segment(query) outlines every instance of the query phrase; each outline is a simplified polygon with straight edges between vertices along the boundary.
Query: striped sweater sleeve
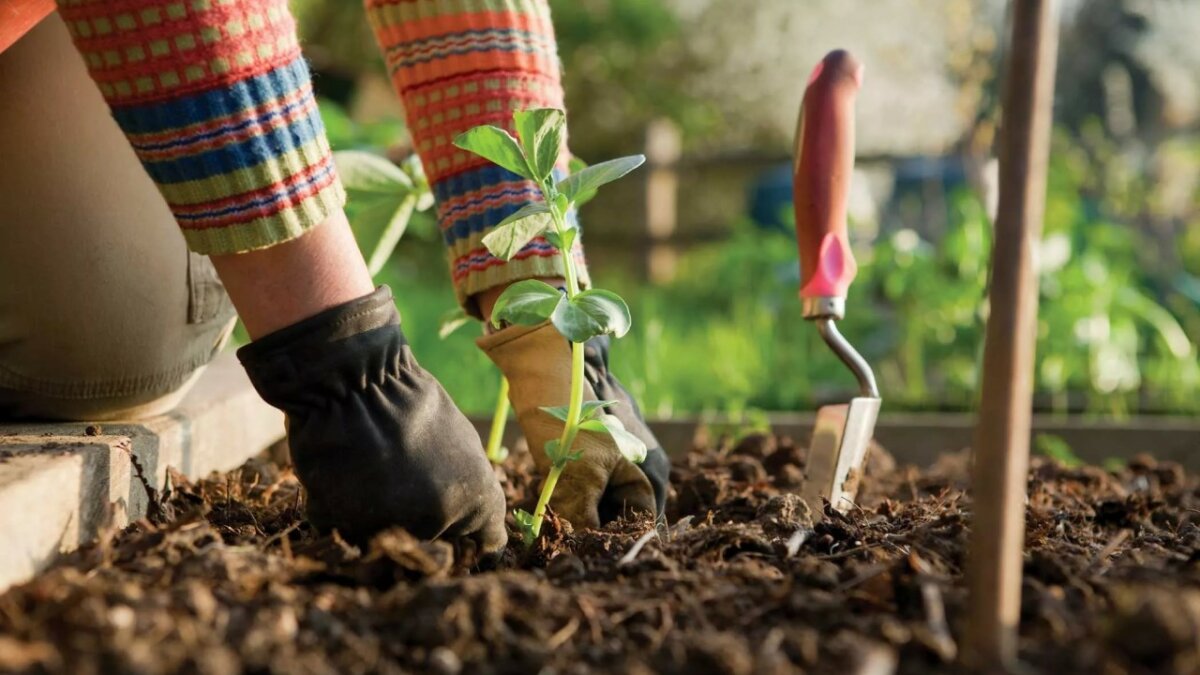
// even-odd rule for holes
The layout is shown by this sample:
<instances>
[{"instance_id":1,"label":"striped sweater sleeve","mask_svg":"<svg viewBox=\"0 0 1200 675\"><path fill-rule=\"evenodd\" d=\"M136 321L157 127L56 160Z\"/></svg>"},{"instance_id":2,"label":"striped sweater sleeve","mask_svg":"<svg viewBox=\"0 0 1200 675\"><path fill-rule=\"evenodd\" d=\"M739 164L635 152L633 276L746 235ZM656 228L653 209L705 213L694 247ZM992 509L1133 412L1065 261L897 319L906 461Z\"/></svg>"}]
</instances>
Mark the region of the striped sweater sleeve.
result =
<instances>
[{"instance_id":1,"label":"striped sweater sleeve","mask_svg":"<svg viewBox=\"0 0 1200 675\"><path fill-rule=\"evenodd\" d=\"M266 247L294 238L321 222L344 203L344 193L337 176L286 0L58 0L59 10L91 74L136 153L168 203L191 249L204 254L236 253Z\"/></svg>"},{"instance_id":2,"label":"striped sweater sleeve","mask_svg":"<svg viewBox=\"0 0 1200 675\"><path fill-rule=\"evenodd\" d=\"M508 263L491 255L480 241L498 222L541 195L534 183L453 146L453 139L460 133L481 124L491 124L513 130L512 113L517 110L544 107L564 108L557 48L546 0L365 0L367 13L395 88L401 98L410 131L437 199L439 224L448 252L452 278L460 302L473 312L470 296L490 288L530 277L562 277L563 269L557 251L542 238L535 238ZM582 283L587 284L587 272L578 243L575 253Z\"/></svg>"}]
</instances>

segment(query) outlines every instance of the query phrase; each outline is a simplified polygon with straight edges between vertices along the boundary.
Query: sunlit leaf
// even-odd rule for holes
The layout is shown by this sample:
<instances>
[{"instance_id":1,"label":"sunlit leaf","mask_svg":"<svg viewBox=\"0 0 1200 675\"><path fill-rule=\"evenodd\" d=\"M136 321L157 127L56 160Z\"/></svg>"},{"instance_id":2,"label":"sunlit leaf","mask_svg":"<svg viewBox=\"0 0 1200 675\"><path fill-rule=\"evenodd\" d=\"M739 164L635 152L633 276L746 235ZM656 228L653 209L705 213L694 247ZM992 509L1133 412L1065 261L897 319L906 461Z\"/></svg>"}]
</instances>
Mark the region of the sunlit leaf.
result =
<instances>
[{"instance_id":1,"label":"sunlit leaf","mask_svg":"<svg viewBox=\"0 0 1200 675\"><path fill-rule=\"evenodd\" d=\"M471 129L457 136L453 145L478 155L510 171L526 178L532 178L533 174L517 141L506 130L490 125L483 125Z\"/></svg>"},{"instance_id":2,"label":"sunlit leaf","mask_svg":"<svg viewBox=\"0 0 1200 675\"><path fill-rule=\"evenodd\" d=\"M514 118L520 144L533 175L533 179L540 182L545 180L553 170L562 144L563 129L565 125L565 115L561 110L550 108L543 108L516 112Z\"/></svg>"},{"instance_id":3,"label":"sunlit leaf","mask_svg":"<svg viewBox=\"0 0 1200 675\"><path fill-rule=\"evenodd\" d=\"M504 321L518 325L535 325L543 322L552 316L558 306L565 303L565 297L560 290L538 280L523 280L510 285L500 296L493 307L492 314L493 325L499 326Z\"/></svg>"},{"instance_id":4,"label":"sunlit leaf","mask_svg":"<svg viewBox=\"0 0 1200 675\"><path fill-rule=\"evenodd\" d=\"M401 162L400 166L413 182L414 192L417 196L416 211L426 211L434 205L435 198L430 187L419 156L415 153L410 155Z\"/></svg>"},{"instance_id":5,"label":"sunlit leaf","mask_svg":"<svg viewBox=\"0 0 1200 675\"><path fill-rule=\"evenodd\" d=\"M533 239L552 227L552 219L549 213L549 208L543 203L537 202L528 204L499 223L493 230L483 237L482 242L494 256L508 261L521 250Z\"/></svg>"},{"instance_id":6,"label":"sunlit leaf","mask_svg":"<svg viewBox=\"0 0 1200 675\"><path fill-rule=\"evenodd\" d=\"M591 401L584 401L581 410L581 419L586 420L590 419L594 416L605 407L619 404L618 400L595 400Z\"/></svg>"},{"instance_id":7,"label":"sunlit leaf","mask_svg":"<svg viewBox=\"0 0 1200 675\"><path fill-rule=\"evenodd\" d=\"M457 330L471 321L471 317L461 308L457 307L446 312L440 317L438 334L440 338L444 339Z\"/></svg>"},{"instance_id":8,"label":"sunlit leaf","mask_svg":"<svg viewBox=\"0 0 1200 675\"><path fill-rule=\"evenodd\" d=\"M648 451L644 442L626 429L619 419L611 415L601 415L595 419L589 420L579 426L582 430L608 434L613 440L622 456L632 463L639 464L645 460Z\"/></svg>"},{"instance_id":9,"label":"sunlit leaf","mask_svg":"<svg viewBox=\"0 0 1200 675\"><path fill-rule=\"evenodd\" d=\"M552 229L548 229L543 236L547 241L560 250L567 251L571 249L578 234L577 228L567 228L561 235Z\"/></svg>"},{"instance_id":10,"label":"sunlit leaf","mask_svg":"<svg viewBox=\"0 0 1200 675\"><path fill-rule=\"evenodd\" d=\"M561 181L557 185L558 190L573 202L579 197L595 191L601 186L614 181L626 175L643 164L645 160L644 155L635 155L615 159L595 164L569 176Z\"/></svg>"},{"instance_id":11,"label":"sunlit leaf","mask_svg":"<svg viewBox=\"0 0 1200 675\"><path fill-rule=\"evenodd\" d=\"M629 308L621 297L610 291L599 289L593 289L580 293L568 301L559 305L550 319L561 334L573 342L584 342L593 337L608 334L620 337L627 333L631 324Z\"/></svg>"},{"instance_id":12,"label":"sunlit leaf","mask_svg":"<svg viewBox=\"0 0 1200 675\"><path fill-rule=\"evenodd\" d=\"M535 523L534 515L522 509L517 509L513 511L514 520L518 528L518 533L523 543L530 546L536 538L536 535L534 531Z\"/></svg>"},{"instance_id":13,"label":"sunlit leaf","mask_svg":"<svg viewBox=\"0 0 1200 675\"><path fill-rule=\"evenodd\" d=\"M592 400L582 402L580 417L581 420L587 420L593 417L597 411L602 409L607 406L619 403L618 401L612 400ZM539 408L557 419L566 422L569 410L569 406L544 406Z\"/></svg>"},{"instance_id":14,"label":"sunlit leaf","mask_svg":"<svg viewBox=\"0 0 1200 675\"><path fill-rule=\"evenodd\" d=\"M368 152L358 151L340 151L333 154L335 164L350 201L363 200L371 200L380 196L393 197L406 195L415 185L407 173L387 159Z\"/></svg>"},{"instance_id":15,"label":"sunlit leaf","mask_svg":"<svg viewBox=\"0 0 1200 675\"><path fill-rule=\"evenodd\" d=\"M597 190L589 190L581 191L569 198L569 201L577 206L581 206L592 200L597 195ZM568 162L569 175L574 175L588 168L588 164L578 157L572 156ZM556 190L560 187L556 185Z\"/></svg>"}]
</instances>

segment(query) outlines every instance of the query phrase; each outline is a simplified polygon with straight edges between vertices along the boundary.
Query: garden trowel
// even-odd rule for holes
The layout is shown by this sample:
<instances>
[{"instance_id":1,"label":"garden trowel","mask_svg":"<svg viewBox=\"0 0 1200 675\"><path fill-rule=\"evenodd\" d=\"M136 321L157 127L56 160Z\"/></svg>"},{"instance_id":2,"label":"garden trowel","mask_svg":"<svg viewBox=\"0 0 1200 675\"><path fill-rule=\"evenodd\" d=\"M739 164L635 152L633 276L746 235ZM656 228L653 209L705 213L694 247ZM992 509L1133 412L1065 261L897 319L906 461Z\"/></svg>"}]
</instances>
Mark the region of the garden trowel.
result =
<instances>
[{"instance_id":1,"label":"garden trowel","mask_svg":"<svg viewBox=\"0 0 1200 675\"><path fill-rule=\"evenodd\" d=\"M845 50L831 51L812 71L802 103L796 139L793 185L796 228L801 265L800 295L804 318L814 322L822 338L858 380L860 395L843 404L823 406L818 410L806 463L805 481L801 494L815 515L823 513L822 500L828 500L833 508L844 512L853 506L881 402L871 367L836 328L836 321L844 318L846 293L857 269L847 237L847 208L855 151L855 99L862 82L863 67Z\"/></svg>"}]
</instances>

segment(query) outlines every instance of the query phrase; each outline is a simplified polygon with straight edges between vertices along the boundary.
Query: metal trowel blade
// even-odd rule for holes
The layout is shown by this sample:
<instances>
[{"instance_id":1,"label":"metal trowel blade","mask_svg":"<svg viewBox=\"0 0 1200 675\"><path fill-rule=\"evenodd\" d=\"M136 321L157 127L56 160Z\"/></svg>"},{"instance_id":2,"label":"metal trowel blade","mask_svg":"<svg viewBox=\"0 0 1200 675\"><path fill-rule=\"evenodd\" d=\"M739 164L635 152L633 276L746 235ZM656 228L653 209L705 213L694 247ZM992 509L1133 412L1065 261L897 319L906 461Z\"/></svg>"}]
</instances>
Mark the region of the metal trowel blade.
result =
<instances>
[{"instance_id":1,"label":"metal trowel blade","mask_svg":"<svg viewBox=\"0 0 1200 675\"><path fill-rule=\"evenodd\" d=\"M853 507L881 403L880 398L856 397L847 404L825 406L818 409L805 468L805 481L801 495L817 519L823 512L823 500L827 500L838 512L844 512Z\"/></svg>"}]
</instances>

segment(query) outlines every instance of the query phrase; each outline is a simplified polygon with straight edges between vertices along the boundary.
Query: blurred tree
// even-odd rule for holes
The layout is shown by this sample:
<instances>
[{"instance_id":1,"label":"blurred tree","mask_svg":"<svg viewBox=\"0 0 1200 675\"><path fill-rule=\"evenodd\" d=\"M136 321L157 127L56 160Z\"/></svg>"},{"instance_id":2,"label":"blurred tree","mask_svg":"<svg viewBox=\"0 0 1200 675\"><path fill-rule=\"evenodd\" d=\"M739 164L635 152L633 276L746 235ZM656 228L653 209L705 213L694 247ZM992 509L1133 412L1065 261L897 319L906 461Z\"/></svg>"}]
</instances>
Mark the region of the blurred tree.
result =
<instances>
[{"instance_id":1,"label":"blurred tree","mask_svg":"<svg viewBox=\"0 0 1200 675\"><path fill-rule=\"evenodd\" d=\"M1076 130L1100 111L1110 134L1122 141L1135 137L1151 147L1158 144L1164 136L1184 130L1195 131L1200 119L1200 43L1194 38L1200 26L1200 0L1087 0L1078 3L1073 19L1066 24L1060 57L1058 115L1061 122Z\"/></svg>"},{"instance_id":2,"label":"blurred tree","mask_svg":"<svg viewBox=\"0 0 1200 675\"><path fill-rule=\"evenodd\" d=\"M585 159L638 149L648 123L655 118L669 118L678 124L686 135L699 136L711 131L717 123L716 112L704 101L686 92L684 75L695 68L695 62L684 47L680 22L664 0L550 0L564 73L564 82L571 119L572 150Z\"/></svg>"}]
</instances>

